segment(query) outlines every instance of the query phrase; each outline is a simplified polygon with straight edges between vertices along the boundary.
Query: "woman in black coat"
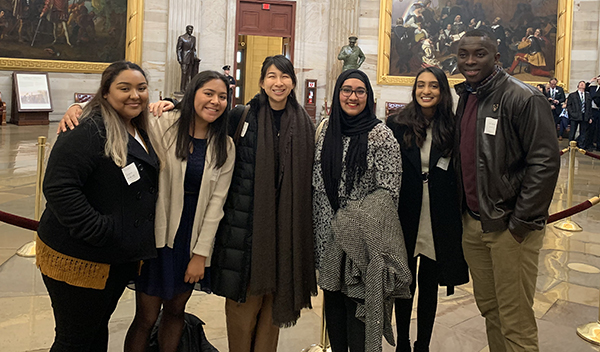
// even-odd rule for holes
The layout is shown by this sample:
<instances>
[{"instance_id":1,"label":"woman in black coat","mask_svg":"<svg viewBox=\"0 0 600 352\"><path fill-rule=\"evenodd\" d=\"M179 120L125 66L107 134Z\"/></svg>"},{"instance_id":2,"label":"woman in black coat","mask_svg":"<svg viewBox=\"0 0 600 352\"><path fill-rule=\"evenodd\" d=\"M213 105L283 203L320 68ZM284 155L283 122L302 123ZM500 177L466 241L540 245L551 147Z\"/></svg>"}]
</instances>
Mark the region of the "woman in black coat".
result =
<instances>
[{"instance_id":1,"label":"woman in black coat","mask_svg":"<svg viewBox=\"0 0 600 352\"><path fill-rule=\"evenodd\" d=\"M108 337L108 322L128 282L135 277L141 261L155 257L154 220L158 181L159 162L146 133L147 119L148 85L144 72L137 64L121 61L112 64L103 72L100 87L94 98L83 111L83 117L77 129L63 133L58 138L50 155L43 185L47 206L39 223L36 260L52 303L56 328L56 335L51 351L107 351Z\"/></svg>"},{"instance_id":2,"label":"woman in black coat","mask_svg":"<svg viewBox=\"0 0 600 352\"><path fill-rule=\"evenodd\" d=\"M414 346L414 352L428 351L436 313L438 285L447 286L448 294L452 294L454 286L469 282L468 269L462 253L462 227L456 182L451 160L455 123L455 118L452 109L452 98L447 78L443 71L435 67L429 67L421 70L417 75L412 92L412 101L404 109L389 117L387 123L400 143L403 169L399 206L399 216L403 230L413 281L410 288L413 295L418 281L419 295L417 310L418 333ZM409 328L413 303L412 299L396 299L397 352L410 352ZM420 258L419 270L417 274L417 258Z\"/></svg>"}]
</instances>

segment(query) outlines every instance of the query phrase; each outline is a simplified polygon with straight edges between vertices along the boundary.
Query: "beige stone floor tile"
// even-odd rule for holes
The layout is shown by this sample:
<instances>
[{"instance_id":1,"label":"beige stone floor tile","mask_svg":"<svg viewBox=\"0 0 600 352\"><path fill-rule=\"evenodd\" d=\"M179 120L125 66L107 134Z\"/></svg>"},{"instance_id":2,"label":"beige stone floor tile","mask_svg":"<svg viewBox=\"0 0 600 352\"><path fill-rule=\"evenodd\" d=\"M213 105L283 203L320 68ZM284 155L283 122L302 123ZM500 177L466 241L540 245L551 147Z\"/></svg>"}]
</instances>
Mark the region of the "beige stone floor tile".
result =
<instances>
[{"instance_id":1,"label":"beige stone floor tile","mask_svg":"<svg viewBox=\"0 0 600 352\"><path fill-rule=\"evenodd\" d=\"M28 197L26 196L28 195L17 194L9 192L0 192L0 208L2 208L2 205L8 202Z\"/></svg>"},{"instance_id":2,"label":"beige stone floor tile","mask_svg":"<svg viewBox=\"0 0 600 352\"><path fill-rule=\"evenodd\" d=\"M20 247L24 244L33 240L34 238L34 232L32 231L15 226L6 224L4 223L0 223L0 249L16 249Z\"/></svg>"},{"instance_id":3,"label":"beige stone floor tile","mask_svg":"<svg viewBox=\"0 0 600 352\"><path fill-rule=\"evenodd\" d=\"M553 297L544 295L539 292L536 292L534 298L534 303L533 308L536 319L541 319L556 302L558 300Z\"/></svg>"},{"instance_id":4,"label":"beige stone floor tile","mask_svg":"<svg viewBox=\"0 0 600 352\"><path fill-rule=\"evenodd\" d=\"M8 248L10 249L1 249L0 247L0 265L1 265L9 259L14 255L15 255L16 249Z\"/></svg>"},{"instance_id":5,"label":"beige stone floor tile","mask_svg":"<svg viewBox=\"0 0 600 352\"><path fill-rule=\"evenodd\" d=\"M565 282L562 282L542 294L550 301L563 300L584 305L597 307L599 302L599 296L598 289L596 288L585 287Z\"/></svg>"}]
</instances>

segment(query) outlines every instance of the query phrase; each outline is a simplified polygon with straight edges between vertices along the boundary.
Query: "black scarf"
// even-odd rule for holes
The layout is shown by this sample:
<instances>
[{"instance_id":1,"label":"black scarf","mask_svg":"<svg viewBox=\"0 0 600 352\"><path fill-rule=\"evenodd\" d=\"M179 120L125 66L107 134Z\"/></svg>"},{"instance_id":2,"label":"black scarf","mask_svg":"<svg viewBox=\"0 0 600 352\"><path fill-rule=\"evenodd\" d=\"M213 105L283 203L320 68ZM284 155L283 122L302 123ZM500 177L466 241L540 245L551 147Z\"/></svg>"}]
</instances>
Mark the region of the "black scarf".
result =
<instances>
[{"instance_id":1,"label":"black scarf","mask_svg":"<svg viewBox=\"0 0 600 352\"><path fill-rule=\"evenodd\" d=\"M367 75L360 70L352 69L343 72L337 79L333 96L331 112L322 150L321 164L326 193L331 205L335 212L339 209L339 187L341 178L343 157L343 136L351 137L345 161L346 171L346 194L350 194L356 181L363 175L367 168L367 154L368 134L374 126L381 122L374 114L374 94ZM367 100L365 109L356 116L348 116L342 109L340 102L340 90L345 81L354 77L364 83L367 91Z\"/></svg>"}]
</instances>

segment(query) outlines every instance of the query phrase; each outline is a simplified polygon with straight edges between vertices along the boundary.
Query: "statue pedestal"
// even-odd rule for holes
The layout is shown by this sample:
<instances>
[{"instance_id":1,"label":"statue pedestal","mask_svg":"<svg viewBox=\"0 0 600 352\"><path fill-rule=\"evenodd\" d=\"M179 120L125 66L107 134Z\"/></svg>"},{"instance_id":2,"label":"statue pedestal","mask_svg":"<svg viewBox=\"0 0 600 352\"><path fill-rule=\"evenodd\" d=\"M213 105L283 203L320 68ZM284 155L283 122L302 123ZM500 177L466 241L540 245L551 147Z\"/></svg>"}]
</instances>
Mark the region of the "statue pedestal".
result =
<instances>
[{"instance_id":1,"label":"statue pedestal","mask_svg":"<svg viewBox=\"0 0 600 352\"><path fill-rule=\"evenodd\" d=\"M176 92L172 93L172 98L173 98L180 102L182 101L184 94L183 92Z\"/></svg>"}]
</instances>

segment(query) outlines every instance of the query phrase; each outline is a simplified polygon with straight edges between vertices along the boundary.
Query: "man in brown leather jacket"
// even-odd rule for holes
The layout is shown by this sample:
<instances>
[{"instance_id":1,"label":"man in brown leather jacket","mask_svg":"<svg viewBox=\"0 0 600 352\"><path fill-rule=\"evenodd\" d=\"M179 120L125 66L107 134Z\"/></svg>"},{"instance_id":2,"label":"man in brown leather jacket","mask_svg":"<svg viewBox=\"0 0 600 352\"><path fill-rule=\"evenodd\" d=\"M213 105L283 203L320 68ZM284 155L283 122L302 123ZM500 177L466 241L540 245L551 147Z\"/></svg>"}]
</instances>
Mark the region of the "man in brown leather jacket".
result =
<instances>
[{"instance_id":1,"label":"man in brown leather jacket","mask_svg":"<svg viewBox=\"0 0 600 352\"><path fill-rule=\"evenodd\" d=\"M474 293L478 307L485 319L490 352L520 351L539 352L535 316L532 308L538 267L538 254L542 246L548 212L559 171L559 151L554 123L550 118L551 110L546 98L536 89L512 77L497 65L500 56L496 41L485 31L474 30L467 33L459 42L457 64L467 81L455 86L460 98L457 110L458 121L455 147L457 170L463 207L463 251L473 279Z\"/></svg>"}]
</instances>

